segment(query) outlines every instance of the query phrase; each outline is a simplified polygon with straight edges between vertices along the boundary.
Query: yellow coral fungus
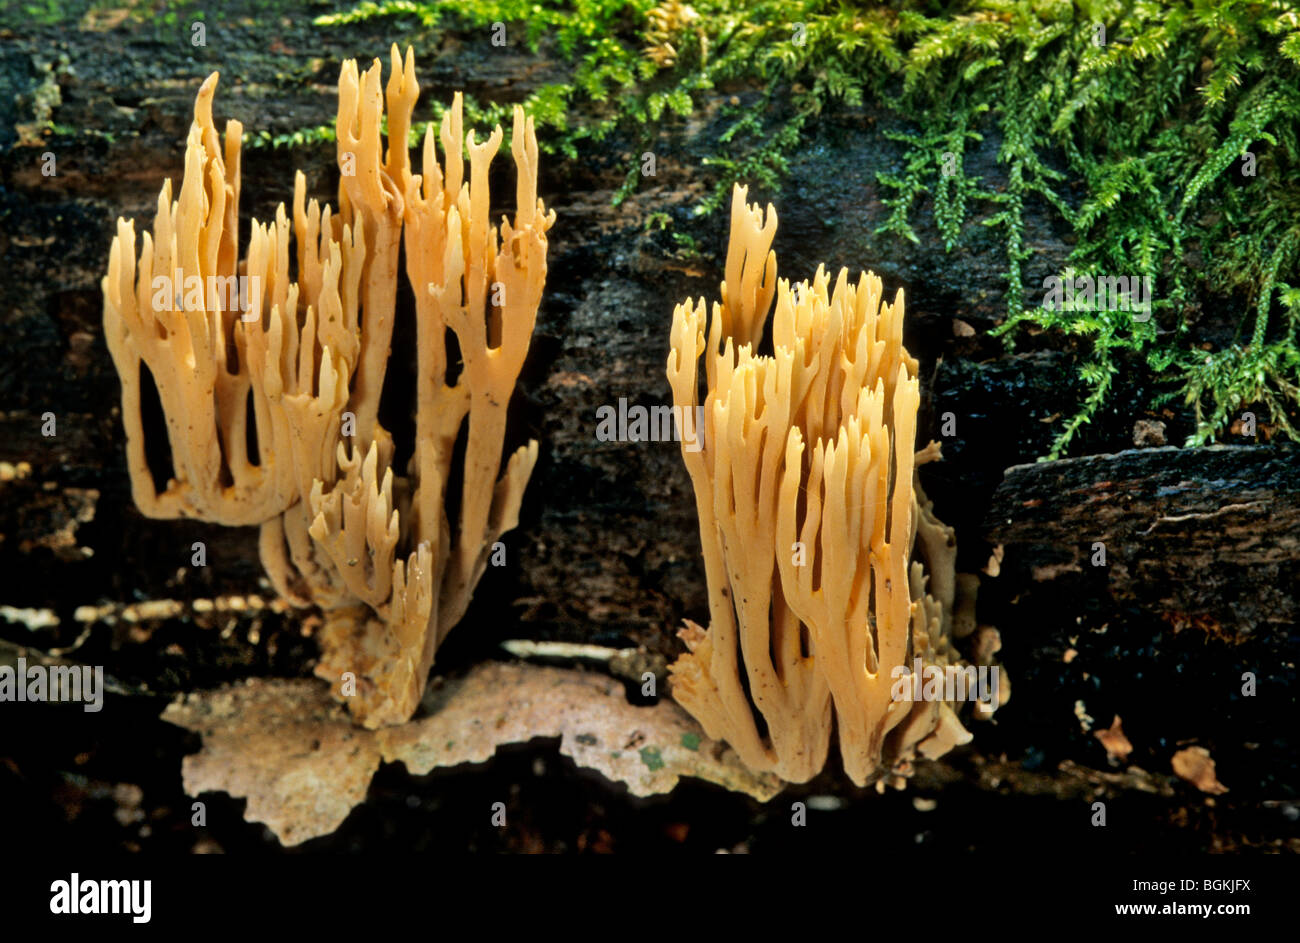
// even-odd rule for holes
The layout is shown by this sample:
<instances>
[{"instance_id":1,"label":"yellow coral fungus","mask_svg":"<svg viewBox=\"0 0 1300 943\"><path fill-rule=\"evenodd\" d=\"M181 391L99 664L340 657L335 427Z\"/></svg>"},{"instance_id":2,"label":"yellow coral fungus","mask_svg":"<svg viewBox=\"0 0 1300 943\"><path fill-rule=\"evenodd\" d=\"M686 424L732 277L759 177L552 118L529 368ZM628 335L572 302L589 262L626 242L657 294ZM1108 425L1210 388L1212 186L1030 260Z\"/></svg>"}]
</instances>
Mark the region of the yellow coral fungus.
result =
<instances>
[{"instance_id":1,"label":"yellow coral fungus","mask_svg":"<svg viewBox=\"0 0 1300 943\"><path fill-rule=\"evenodd\" d=\"M676 306L667 371L677 408L704 407L704 448L681 450L694 486L710 601L708 630L689 622L682 635L689 649L671 668L674 695L713 737L727 740L751 768L805 782L824 767L834 722L845 771L860 785L904 764L917 752L934 757L969 739L949 699L900 698L917 668L956 666L960 657L951 640L956 588L953 532L936 521L914 478L917 463L937 457L937 446L913 453L919 396L916 362L902 346L903 297L885 303L880 279L866 272L853 284L843 269L833 283L820 267L811 283L778 280L773 242L777 214L745 204L746 188L735 188L725 277L709 318L703 298ZM770 314L772 355L758 354ZM703 358L707 387L701 400L698 361Z\"/></svg>"},{"instance_id":2,"label":"yellow coral fungus","mask_svg":"<svg viewBox=\"0 0 1300 943\"><path fill-rule=\"evenodd\" d=\"M164 182L153 227L137 248L133 224L119 219L104 285L104 328L121 381L128 464L137 506L151 518L193 517L230 525L261 525L261 557L278 592L296 605L317 604L326 612L318 674L329 680L359 720L369 727L406 721L418 705L437 646L463 615L495 541L517 523L519 505L538 453L535 440L513 452L501 474L506 408L527 352L546 274L547 232L555 220L536 196L538 154L533 122L515 107L512 147L518 176L515 221L491 225L487 170L504 136L499 126L484 144L463 133L460 94L440 126L445 160L438 162L431 127L423 143L422 174L412 174L407 141L418 90L410 49L403 61L394 45L385 97L378 60L363 74L351 59L341 67L338 104L339 210L307 201L304 175L295 179L292 224L282 203L272 223L254 222L242 262L238 242L241 125L228 122L223 147L211 115L218 74L210 75L198 93L178 199ZM402 240L415 307L418 360L415 451L405 474L391 466L395 447L378 414L393 337ZM172 468L170 480L158 491L148 463L141 403L146 366L163 407ZM443 505L456 472L463 484L457 520L451 522ZM448 363L446 331L454 332L462 363ZM467 444L463 464L453 469L453 451L463 428ZM387 97L387 153L380 132Z\"/></svg>"}]
</instances>

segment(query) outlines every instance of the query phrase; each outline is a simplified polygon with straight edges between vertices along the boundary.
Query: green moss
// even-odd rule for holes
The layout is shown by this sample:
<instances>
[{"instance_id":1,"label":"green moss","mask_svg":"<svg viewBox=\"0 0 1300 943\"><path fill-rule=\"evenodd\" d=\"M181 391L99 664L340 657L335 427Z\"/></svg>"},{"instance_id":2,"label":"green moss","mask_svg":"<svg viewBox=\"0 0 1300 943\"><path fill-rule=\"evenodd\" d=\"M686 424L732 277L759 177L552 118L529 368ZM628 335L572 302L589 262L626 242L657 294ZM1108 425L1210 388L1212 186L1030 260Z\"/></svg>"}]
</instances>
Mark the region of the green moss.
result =
<instances>
[{"instance_id":1,"label":"green moss","mask_svg":"<svg viewBox=\"0 0 1300 943\"><path fill-rule=\"evenodd\" d=\"M776 192L813 119L830 110L879 103L911 129L886 135L902 146L902 172L878 174L889 215L879 232L917 242L911 221L927 196L946 251L958 251L974 225L997 232L1005 263L1005 321L998 331L1009 342L1026 326L1074 335L1088 342L1079 370L1088 390L1077 412L1063 424L1049 457L1061 456L1106 401L1122 362L1139 361L1166 390L1153 405L1181 398L1197 419L1188 445L1214 441L1246 406L1262 407L1279 433L1295 438L1300 384L1296 285L1300 287L1300 134L1300 13L1290 0L900 0L885 6L814 0L703 0L690 4L644 0L368 0L347 13L318 18L322 26L395 16L422 30L485 31L500 21L530 46L568 64L565 79L537 87L524 102L539 126L543 148L576 159L587 145L617 135L650 151L663 123L709 111L722 122L715 151L703 159L714 184L696 209L707 214L724 205L735 180ZM1026 283L1026 205L1040 202L1073 233L1073 249L1057 278L1128 276L1151 279L1152 317L1136 321L1128 311L1044 307L1042 286ZM965 149L994 134L1006 178L986 181L966 173ZM1231 312L1238 336L1206 339L1204 308ZM467 120L508 126L508 106L466 101ZM333 131L321 127L283 138L286 145L326 139ZM635 161L614 200L623 200L642 180ZM682 233L673 233L681 253L693 250ZM727 103L733 89L746 100Z\"/></svg>"},{"instance_id":2,"label":"green moss","mask_svg":"<svg viewBox=\"0 0 1300 943\"><path fill-rule=\"evenodd\" d=\"M37 24L42 25L55 25L67 21L71 16L71 12L66 4L58 0L39 0L39 2L28 2L23 4L21 9L24 15Z\"/></svg>"}]
</instances>

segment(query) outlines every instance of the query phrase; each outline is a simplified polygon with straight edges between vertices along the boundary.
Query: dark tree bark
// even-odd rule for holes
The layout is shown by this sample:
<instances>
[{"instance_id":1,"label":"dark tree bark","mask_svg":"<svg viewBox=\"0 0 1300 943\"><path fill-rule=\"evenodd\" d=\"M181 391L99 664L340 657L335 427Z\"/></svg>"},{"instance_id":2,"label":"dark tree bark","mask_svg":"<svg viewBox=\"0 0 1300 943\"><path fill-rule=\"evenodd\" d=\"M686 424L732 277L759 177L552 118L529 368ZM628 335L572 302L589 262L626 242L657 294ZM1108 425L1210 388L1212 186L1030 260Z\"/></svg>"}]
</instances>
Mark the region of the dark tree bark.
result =
<instances>
[{"instance_id":1,"label":"dark tree bark","mask_svg":"<svg viewBox=\"0 0 1300 943\"><path fill-rule=\"evenodd\" d=\"M988 510L989 538L1003 544L1012 581L1027 584L1070 578L1097 585L1119 603L1132 603L1171 622L1239 641L1259 632L1295 624L1300 616L1300 455L1295 448L1217 447L1192 450L1165 448L1132 451L1009 468Z\"/></svg>"}]
</instances>

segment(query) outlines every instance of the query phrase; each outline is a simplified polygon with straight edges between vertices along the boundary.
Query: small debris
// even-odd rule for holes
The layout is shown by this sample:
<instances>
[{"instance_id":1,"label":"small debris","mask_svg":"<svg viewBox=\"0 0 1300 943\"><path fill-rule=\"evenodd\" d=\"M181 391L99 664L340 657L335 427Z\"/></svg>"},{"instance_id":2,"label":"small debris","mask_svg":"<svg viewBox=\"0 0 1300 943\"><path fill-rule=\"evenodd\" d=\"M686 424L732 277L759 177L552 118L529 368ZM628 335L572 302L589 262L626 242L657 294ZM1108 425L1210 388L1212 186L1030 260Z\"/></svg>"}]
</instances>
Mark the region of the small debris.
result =
<instances>
[{"instance_id":1,"label":"small debris","mask_svg":"<svg viewBox=\"0 0 1300 943\"><path fill-rule=\"evenodd\" d=\"M46 608L37 609L33 608L18 608L5 605L0 607L0 617L8 622L22 624L30 631L37 631L44 628L54 627L60 625L60 619L53 610Z\"/></svg>"},{"instance_id":2,"label":"small debris","mask_svg":"<svg viewBox=\"0 0 1300 943\"><path fill-rule=\"evenodd\" d=\"M1199 746L1192 746L1179 751L1172 757L1172 769L1177 776L1195 786L1201 791L1213 795L1218 795L1228 792L1228 788L1217 780L1215 762L1206 748Z\"/></svg>"},{"instance_id":3,"label":"small debris","mask_svg":"<svg viewBox=\"0 0 1300 943\"><path fill-rule=\"evenodd\" d=\"M31 465L25 461L21 461L15 464L3 460L0 464L0 482L7 482L15 480L20 480L29 477L32 471Z\"/></svg>"},{"instance_id":4,"label":"small debris","mask_svg":"<svg viewBox=\"0 0 1300 943\"><path fill-rule=\"evenodd\" d=\"M1080 699L1075 702L1074 709L1075 716L1079 721L1084 732L1090 732L1095 721L1087 712L1084 701Z\"/></svg>"},{"instance_id":5,"label":"small debris","mask_svg":"<svg viewBox=\"0 0 1300 943\"><path fill-rule=\"evenodd\" d=\"M982 571L989 577L996 577L1000 575L1000 569L1004 556L1004 548L1002 544L998 544L993 548L989 559Z\"/></svg>"},{"instance_id":6,"label":"small debris","mask_svg":"<svg viewBox=\"0 0 1300 943\"><path fill-rule=\"evenodd\" d=\"M1111 760L1123 762L1133 750L1133 746L1124 733L1122 729L1120 716L1116 714L1109 729L1097 731L1093 734L1102 744Z\"/></svg>"},{"instance_id":7,"label":"small debris","mask_svg":"<svg viewBox=\"0 0 1300 943\"><path fill-rule=\"evenodd\" d=\"M1034 581L1043 582L1053 580L1067 573L1081 573L1082 569L1078 564L1071 562L1036 566L1032 570L1032 577Z\"/></svg>"},{"instance_id":8,"label":"small debris","mask_svg":"<svg viewBox=\"0 0 1300 943\"><path fill-rule=\"evenodd\" d=\"M114 818L124 826L144 820L145 815L141 807L143 799L143 791L140 786L128 783L117 783L112 790L112 796L115 803Z\"/></svg>"},{"instance_id":9,"label":"small debris","mask_svg":"<svg viewBox=\"0 0 1300 943\"><path fill-rule=\"evenodd\" d=\"M806 804L809 809L816 811L835 811L844 807L844 801L840 797L832 795L814 795L807 798Z\"/></svg>"},{"instance_id":10,"label":"small debris","mask_svg":"<svg viewBox=\"0 0 1300 943\"><path fill-rule=\"evenodd\" d=\"M1138 448L1147 448L1162 447L1167 444L1166 435L1166 426L1164 422L1157 420L1138 419L1134 424L1132 438L1134 446Z\"/></svg>"}]
</instances>

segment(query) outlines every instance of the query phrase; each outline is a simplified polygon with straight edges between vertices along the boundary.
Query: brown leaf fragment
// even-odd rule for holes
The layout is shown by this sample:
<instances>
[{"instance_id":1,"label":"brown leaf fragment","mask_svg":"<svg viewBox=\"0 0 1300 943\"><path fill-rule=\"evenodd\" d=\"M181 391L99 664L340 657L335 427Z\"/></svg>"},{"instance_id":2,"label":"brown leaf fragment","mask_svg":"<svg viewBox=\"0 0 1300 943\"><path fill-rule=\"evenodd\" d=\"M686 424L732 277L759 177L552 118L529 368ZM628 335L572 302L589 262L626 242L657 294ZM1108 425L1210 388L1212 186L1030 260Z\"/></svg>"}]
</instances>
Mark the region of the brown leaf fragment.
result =
<instances>
[{"instance_id":1,"label":"brown leaf fragment","mask_svg":"<svg viewBox=\"0 0 1300 943\"><path fill-rule=\"evenodd\" d=\"M1199 746L1192 746L1179 751L1172 757L1172 768L1176 775L1195 786L1203 792L1213 795L1228 793L1229 789L1217 780L1215 762L1206 748Z\"/></svg>"},{"instance_id":2,"label":"brown leaf fragment","mask_svg":"<svg viewBox=\"0 0 1300 943\"><path fill-rule=\"evenodd\" d=\"M1111 760L1124 761L1134 748L1122 730L1121 719L1119 715L1115 715L1109 729L1096 731L1093 735L1101 742Z\"/></svg>"}]
</instances>

